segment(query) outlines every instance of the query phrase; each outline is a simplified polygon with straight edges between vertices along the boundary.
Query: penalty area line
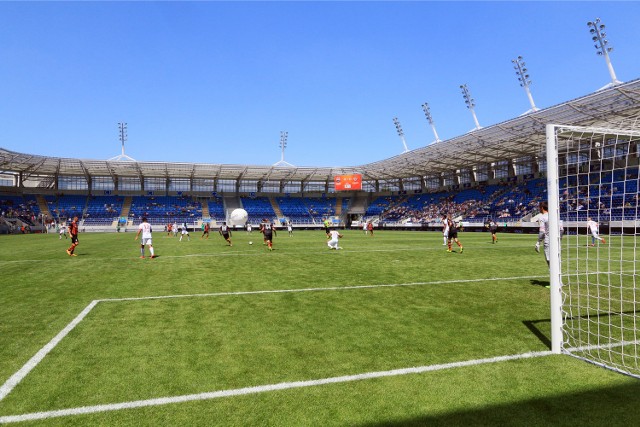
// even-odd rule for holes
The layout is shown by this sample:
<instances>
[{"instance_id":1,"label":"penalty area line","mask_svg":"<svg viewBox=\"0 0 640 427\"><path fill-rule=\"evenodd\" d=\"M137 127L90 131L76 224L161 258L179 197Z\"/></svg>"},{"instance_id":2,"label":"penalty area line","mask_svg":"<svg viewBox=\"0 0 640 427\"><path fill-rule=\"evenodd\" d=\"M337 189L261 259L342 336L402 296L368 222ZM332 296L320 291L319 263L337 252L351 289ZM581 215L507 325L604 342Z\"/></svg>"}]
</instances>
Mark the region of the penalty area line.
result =
<instances>
[{"instance_id":1,"label":"penalty area line","mask_svg":"<svg viewBox=\"0 0 640 427\"><path fill-rule=\"evenodd\" d=\"M254 291L238 291L196 294L161 295L157 296L138 297L106 298L98 301L103 302L133 301L146 300L169 299L222 296L249 295L293 293L352 290L363 289L389 288L400 287L407 287L431 285L456 284L486 282L507 281L544 278L548 276L518 276L516 277L503 277L468 279L447 280L427 282L417 282L390 284L358 285L346 286L319 287L313 288L289 289L264 290Z\"/></svg>"},{"instance_id":2,"label":"penalty area line","mask_svg":"<svg viewBox=\"0 0 640 427\"><path fill-rule=\"evenodd\" d=\"M520 277L492 278L468 279L427 282L418 282L399 284L383 284L310 288L251 291L224 292L200 294L191 294L156 296L140 297L111 298L94 300L89 305L48 343L43 347L0 387L0 402L4 399L68 334L89 314L98 303L107 302L136 301L204 297L243 295L273 294L333 291L401 287L447 284L468 283L488 281L517 280L532 278L539 278L544 276L522 276Z\"/></svg>"},{"instance_id":3,"label":"penalty area line","mask_svg":"<svg viewBox=\"0 0 640 427\"><path fill-rule=\"evenodd\" d=\"M381 371L304 381L286 382L273 384L193 394L108 404L81 407L6 416L0 416L0 424L4 424L69 416L98 413L146 407L207 400L285 390L359 381L380 378L423 373L487 364L552 355L552 351L542 351L487 358L417 367L405 368L386 371Z\"/></svg>"}]
</instances>

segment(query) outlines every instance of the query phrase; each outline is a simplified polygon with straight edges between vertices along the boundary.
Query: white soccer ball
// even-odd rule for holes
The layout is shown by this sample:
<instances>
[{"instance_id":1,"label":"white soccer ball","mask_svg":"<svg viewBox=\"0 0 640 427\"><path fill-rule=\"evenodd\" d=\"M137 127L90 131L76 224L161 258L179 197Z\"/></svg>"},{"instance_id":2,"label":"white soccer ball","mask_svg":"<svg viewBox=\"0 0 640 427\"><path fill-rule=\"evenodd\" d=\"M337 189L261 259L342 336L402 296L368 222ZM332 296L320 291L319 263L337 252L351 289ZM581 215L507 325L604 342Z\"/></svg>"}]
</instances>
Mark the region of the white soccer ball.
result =
<instances>
[{"instance_id":1,"label":"white soccer ball","mask_svg":"<svg viewBox=\"0 0 640 427\"><path fill-rule=\"evenodd\" d=\"M249 245L252 245L253 244L251 240L249 243Z\"/></svg>"},{"instance_id":2,"label":"white soccer ball","mask_svg":"<svg viewBox=\"0 0 640 427\"><path fill-rule=\"evenodd\" d=\"M240 225L244 226L246 223L248 219L248 214L246 210L239 208L234 210L233 210L229 218L229 221L231 225Z\"/></svg>"}]
</instances>

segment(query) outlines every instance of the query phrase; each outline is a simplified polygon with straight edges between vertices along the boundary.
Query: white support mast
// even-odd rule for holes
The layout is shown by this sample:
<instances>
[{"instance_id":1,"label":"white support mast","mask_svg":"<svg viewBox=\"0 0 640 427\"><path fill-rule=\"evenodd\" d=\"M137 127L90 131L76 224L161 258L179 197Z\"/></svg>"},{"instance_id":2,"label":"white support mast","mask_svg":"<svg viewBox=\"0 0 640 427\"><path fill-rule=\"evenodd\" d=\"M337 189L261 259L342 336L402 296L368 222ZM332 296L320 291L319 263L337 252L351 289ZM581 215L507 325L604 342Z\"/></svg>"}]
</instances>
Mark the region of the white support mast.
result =
<instances>
[{"instance_id":1,"label":"white support mast","mask_svg":"<svg viewBox=\"0 0 640 427\"><path fill-rule=\"evenodd\" d=\"M397 117L394 117L393 120L395 126L398 134L402 142L404 149L404 153L408 152L409 150L406 143L403 130L399 121Z\"/></svg>"},{"instance_id":2,"label":"white support mast","mask_svg":"<svg viewBox=\"0 0 640 427\"><path fill-rule=\"evenodd\" d=\"M125 154L125 143L127 139L127 122L118 122L119 132L119 139L121 143L121 155L115 156L107 160L111 161L136 161L136 160Z\"/></svg>"}]
</instances>

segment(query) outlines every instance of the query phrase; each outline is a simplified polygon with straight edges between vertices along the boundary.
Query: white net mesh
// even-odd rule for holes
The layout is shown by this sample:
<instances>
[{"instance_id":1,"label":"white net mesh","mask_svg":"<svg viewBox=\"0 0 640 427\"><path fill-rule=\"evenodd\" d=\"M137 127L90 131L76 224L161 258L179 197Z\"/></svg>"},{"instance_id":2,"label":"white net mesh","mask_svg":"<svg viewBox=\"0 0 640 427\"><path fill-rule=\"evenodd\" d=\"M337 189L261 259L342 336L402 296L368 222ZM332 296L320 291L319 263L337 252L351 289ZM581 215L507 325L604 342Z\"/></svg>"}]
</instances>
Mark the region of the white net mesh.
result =
<instances>
[{"instance_id":1,"label":"white net mesh","mask_svg":"<svg viewBox=\"0 0 640 427\"><path fill-rule=\"evenodd\" d=\"M640 291L638 287L638 237L640 213L638 209L639 170L637 145L640 140L640 124L636 120L600 128L556 127L556 140L558 151L559 201L560 215L565 231L560 247L560 264L562 311L563 352L629 375L640 377L640 319L638 315Z\"/></svg>"}]
</instances>

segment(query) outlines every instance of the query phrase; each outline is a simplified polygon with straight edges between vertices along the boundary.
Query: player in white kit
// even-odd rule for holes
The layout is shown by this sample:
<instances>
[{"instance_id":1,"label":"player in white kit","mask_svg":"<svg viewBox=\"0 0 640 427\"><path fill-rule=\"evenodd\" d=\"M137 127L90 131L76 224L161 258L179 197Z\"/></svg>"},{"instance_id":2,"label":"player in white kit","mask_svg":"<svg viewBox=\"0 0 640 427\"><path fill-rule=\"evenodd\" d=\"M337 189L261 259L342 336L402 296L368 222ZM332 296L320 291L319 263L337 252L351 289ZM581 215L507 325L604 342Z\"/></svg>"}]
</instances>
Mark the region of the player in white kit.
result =
<instances>
[{"instance_id":1,"label":"player in white kit","mask_svg":"<svg viewBox=\"0 0 640 427\"><path fill-rule=\"evenodd\" d=\"M145 259L145 245L149 247L150 254L152 259L155 258L154 249L152 245L152 229L151 225L147 222L147 218L143 217L141 222L138 228L138 231L134 239L135 241L142 234L140 250L141 254L140 258Z\"/></svg>"},{"instance_id":2,"label":"player in white kit","mask_svg":"<svg viewBox=\"0 0 640 427\"><path fill-rule=\"evenodd\" d=\"M591 217L590 217L588 218L587 219L587 227L592 236L591 243L592 241L591 246L595 246L595 242L596 240L600 240L603 244L606 243L604 238L601 238L598 233L599 229L599 226L597 222L593 221Z\"/></svg>"},{"instance_id":3,"label":"player in white kit","mask_svg":"<svg viewBox=\"0 0 640 427\"><path fill-rule=\"evenodd\" d=\"M449 228L449 224L447 220L447 216L443 214L441 220L443 228L443 245L447 246L448 242Z\"/></svg>"},{"instance_id":4,"label":"player in white kit","mask_svg":"<svg viewBox=\"0 0 640 427\"><path fill-rule=\"evenodd\" d=\"M330 239L328 243L327 242L329 249L339 250L337 249L342 249L342 247L338 246L339 238L343 237L342 233L341 235L337 230L331 230L329 233L328 238Z\"/></svg>"}]
</instances>

